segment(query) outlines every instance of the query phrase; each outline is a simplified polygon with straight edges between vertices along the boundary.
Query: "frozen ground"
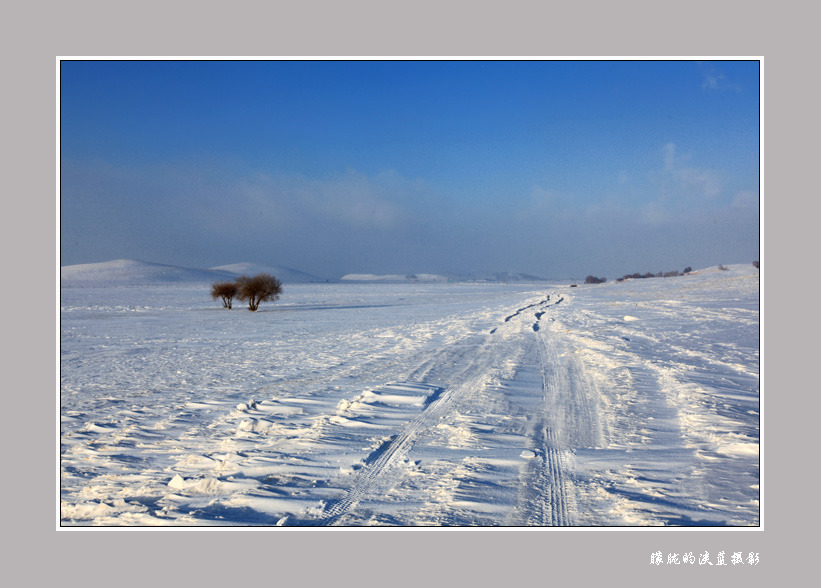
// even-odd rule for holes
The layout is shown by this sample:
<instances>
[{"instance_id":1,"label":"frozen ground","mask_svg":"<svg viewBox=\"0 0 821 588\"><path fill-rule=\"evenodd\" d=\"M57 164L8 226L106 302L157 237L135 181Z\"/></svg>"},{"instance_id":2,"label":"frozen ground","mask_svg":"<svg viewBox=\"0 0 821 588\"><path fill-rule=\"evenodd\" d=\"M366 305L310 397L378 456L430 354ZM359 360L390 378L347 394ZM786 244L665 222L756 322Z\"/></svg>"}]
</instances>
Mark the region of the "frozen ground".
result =
<instances>
[{"instance_id":1,"label":"frozen ground","mask_svg":"<svg viewBox=\"0 0 821 588\"><path fill-rule=\"evenodd\" d=\"M309 284L288 286L281 300L252 313L239 304L229 311L210 299L207 287L63 288L60 303L60 525L533 526L759 525L759 277L755 267L740 265L723 272L713 268L692 275L585 286L530 284Z\"/></svg>"}]
</instances>

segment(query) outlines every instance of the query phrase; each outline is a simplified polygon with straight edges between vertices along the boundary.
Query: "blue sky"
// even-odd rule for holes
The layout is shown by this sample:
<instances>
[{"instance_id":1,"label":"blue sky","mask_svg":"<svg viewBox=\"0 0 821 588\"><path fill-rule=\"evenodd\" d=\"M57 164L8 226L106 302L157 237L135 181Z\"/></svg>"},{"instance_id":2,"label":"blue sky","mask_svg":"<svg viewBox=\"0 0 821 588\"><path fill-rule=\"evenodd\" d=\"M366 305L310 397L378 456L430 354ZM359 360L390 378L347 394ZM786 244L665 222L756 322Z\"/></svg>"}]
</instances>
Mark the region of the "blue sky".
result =
<instances>
[{"instance_id":1,"label":"blue sky","mask_svg":"<svg viewBox=\"0 0 821 588\"><path fill-rule=\"evenodd\" d=\"M387 273L486 271L518 271L556 278L601 275L613 278L629 273L751 262L759 256L759 64L755 61L63 61L60 66L61 265L129 258L201 268L243 261L285 265L330 278L353 272Z\"/></svg>"}]
</instances>

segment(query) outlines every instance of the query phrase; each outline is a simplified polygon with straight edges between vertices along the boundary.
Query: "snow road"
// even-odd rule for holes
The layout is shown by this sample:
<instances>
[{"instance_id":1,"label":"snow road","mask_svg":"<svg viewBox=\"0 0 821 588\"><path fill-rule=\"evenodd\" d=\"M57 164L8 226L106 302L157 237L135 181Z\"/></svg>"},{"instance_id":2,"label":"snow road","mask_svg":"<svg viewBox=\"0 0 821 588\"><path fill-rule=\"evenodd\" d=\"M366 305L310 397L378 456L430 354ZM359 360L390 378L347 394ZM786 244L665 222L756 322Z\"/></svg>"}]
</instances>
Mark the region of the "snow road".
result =
<instances>
[{"instance_id":1,"label":"snow road","mask_svg":"<svg viewBox=\"0 0 821 588\"><path fill-rule=\"evenodd\" d=\"M732 266L729 271L707 270L691 275L584 286L517 284L292 285L278 303L263 305L258 313L218 308L204 287L66 288L61 289L60 360L60 524L122 526L559 526L758 525L759 517L759 279L754 267Z\"/></svg>"}]
</instances>

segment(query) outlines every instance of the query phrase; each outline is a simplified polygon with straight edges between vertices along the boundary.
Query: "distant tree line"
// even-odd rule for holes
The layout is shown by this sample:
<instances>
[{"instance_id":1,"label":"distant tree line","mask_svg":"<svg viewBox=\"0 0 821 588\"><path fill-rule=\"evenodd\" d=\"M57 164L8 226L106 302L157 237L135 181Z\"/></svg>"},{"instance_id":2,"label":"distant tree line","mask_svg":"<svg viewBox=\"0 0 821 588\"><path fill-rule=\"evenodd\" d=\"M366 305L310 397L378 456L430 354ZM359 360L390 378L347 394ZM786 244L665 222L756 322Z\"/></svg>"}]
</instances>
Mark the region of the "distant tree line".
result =
<instances>
[{"instance_id":1,"label":"distant tree line","mask_svg":"<svg viewBox=\"0 0 821 588\"><path fill-rule=\"evenodd\" d=\"M639 273L627 274L622 277L617 279L617 283L629 279L642 279L664 277L673 277L685 275L691 273L693 269L689 266L682 271L675 270L664 272L647 272L643 274Z\"/></svg>"},{"instance_id":2,"label":"distant tree line","mask_svg":"<svg viewBox=\"0 0 821 588\"><path fill-rule=\"evenodd\" d=\"M617 279L617 283L629 279L642 279L664 277L673 277L686 275L692 272L692 269L689 265L680 272L676 270L664 272L652 272L627 274ZM606 282L606 278L600 278L590 275L585 278L585 284L596 284ZM753 266L759 270L761 264L757 260L752 262ZM718 265L717 268L722 271L727 271L730 269L723 265ZM574 283L572 286L575 287Z\"/></svg>"},{"instance_id":3,"label":"distant tree line","mask_svg":"<svg viewBox=\"0 0 821 588\"><path fill-rule=\"evenodd\" d=\"M282 291L282 284L277 278L269 274L262 273L252 277L241 276L232 281L223 281L212 284L211 295L214 300L221 299L225 308L231 309L234 297L241 301L248 301L249 310L256 311L260 303L266 301L273 301L279 298Z\"/></svg>"}]
</instances>

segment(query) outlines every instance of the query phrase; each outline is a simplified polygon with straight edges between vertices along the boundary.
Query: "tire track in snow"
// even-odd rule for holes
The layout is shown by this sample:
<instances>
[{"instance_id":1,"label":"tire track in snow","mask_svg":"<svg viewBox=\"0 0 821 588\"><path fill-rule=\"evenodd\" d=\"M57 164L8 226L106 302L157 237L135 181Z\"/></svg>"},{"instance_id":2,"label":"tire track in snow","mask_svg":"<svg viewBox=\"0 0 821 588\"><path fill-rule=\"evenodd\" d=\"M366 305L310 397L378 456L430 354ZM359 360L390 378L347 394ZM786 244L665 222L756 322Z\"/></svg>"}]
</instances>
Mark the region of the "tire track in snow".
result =
<instances>
[{"instance_id":1,"label":"tire track in snow","mask_svg":"<svg viewBox=\"0 0 821 588\"><path fill-rule=\"evenodd\" d=\"M536 321L532 326L538 353L544 399L542 410L536 421L532 432L534 457L523 475L520 503L521 519L526 526L570 526L574 524L575 501L573 497L572 483L566 473L566 465L571 447L577 444L588 444L597 442L598 416L587 389L587 383L578 363L569 353L559 353L562 343L559 337L539 328L539 322L549 306L544 306L535 315ZM565 298L559 298L552 306L559 304Z\"/></svg>"},{"instance_id":2,"label":"tire track in snow","mask_svg":"<svg viewBox=\"0 0 821 588\"><path fill-rule=\"evenodd\" d=\"M554 303L550 304L550 295L548 294L545 300L540 301L518 309L512 314L505 317L503 322L507 323L525 311L538 306L542 306L542 311L535 314L537 322L533 326L533 330L538 332L538 321L540 320L541 316L545 314L545 308L557 305L564 301L564 297L559 297ZM490 331L491 335L496 332L497 328L495 328Z\"/></svg>"},{"instance_id":3,"label":"tire track in snow","mask_svg":"<svg viewBox=\"0 0 821 588\"><path fill-rule=\"evenodd\" d=\"M540 420L536 428L534 441L535 457L525 477L523 488L527 491L523 501L524 517L524 524L528 526L572 526L572 517L570 511L566 476L564 472L562 453L557 447L557 441L555 431Z\"/></svg>"},{"instance_id":4,"label":"tire track in snow","mask_svg":"<svg viewBox=\"0 0 821 588\"><path fill-rule=\"evenodd\" d=\"M437 426L466 400L486 385L492 375L507 358L504 346L499 347L499 338L521 332L521 323L510 319L522 314L526 310L540 305L553 306L562 300L549 304L549 298L524 307L504 319L501 327L494 329L477 344L449 346L420 364L405 381L422 383L437 374L452 382L460 382L454 386L440 386L444 391L420 413L403 427L401 431L384 442L365 459L365 466L356 472L355 478L342 497L324 504L320 515L311 524L322 526L331 526L340 524L346 514L352 511L362 502L383 497L402 482L407 472L407 456L413 446L419 438ZM557 506L555 510L560 522L567 519L565 507ZM558 453L551 454L551 468L558 471ZM566 493L558 486L552 494L560 501Z\"/></svg>"},{"instance_id":5,"label":"tire track in snow","mask_svg":"<svg viewBox=\"0 0 821 588\"><path fill-rule=\"evenodd\" d=\"M326 505L322 517L316 524L323 526L332 526L338 523L345 514L353 509L362 501L371 497L384 496L402 480L401 466L406 460L407 454L419 436L432 427L438 424L458 398L482 386L486 378L489 362L479 362L479 368L475 374L458 386L446 390L421 413L407 424L401 432L374 451L366 460L366 466L359 471L353 484L343 497Z\"/></svg>"},{"instance_id":6,"label":"tire track in snow","mask_svg":"<svg viewBox=\"0 0 821 588\"><path fill-rule=\"evenodd\" d=\"M536 456L526 476L525 484L526 494L525 502L526 524L530 526L567 526L573 524L568 505L567 479L564 471L562 455L557 434L554 428L548 425L547 403L537 423L534 438L534 452ZM546 402L549 395L554 394L557 388L564 384L556 368L557 360L554 349L551 355L542 337L538 337L537 345L539 353L543 392Z\"/></svg>"},{"instance_id":7,"label":"tire track in snow","mask_svg":"<svg viewBox=\"0 0 821 588\"><path fill-rule=\"evenodd\" d=\"M498 338L504 336L506 332L517 329L516 325L505 325L505 330L494 336L496 328L478 344L452 346L423 362L418 369L414 370L410 379L421 382L420 378L427 378L437 371L437 367L448 366L448 379L460 383L451 387L444 386L442 393L419 414L405 425L401 431L370 454L365 460L366 466L358 471L356 478L343 497L325 505L322 515L315 524L323 526L333 526L362 501L386 495L392 489L402 482L408 453L419 437L440 424L445 417L475 392L483 389L496 369L507 359L507 354L498 346ZM459 366L465 362L454 374L452 366ZM521 311L516 312L503 322L509 324L509 319Z\"/></svg>"}]
</instances>

